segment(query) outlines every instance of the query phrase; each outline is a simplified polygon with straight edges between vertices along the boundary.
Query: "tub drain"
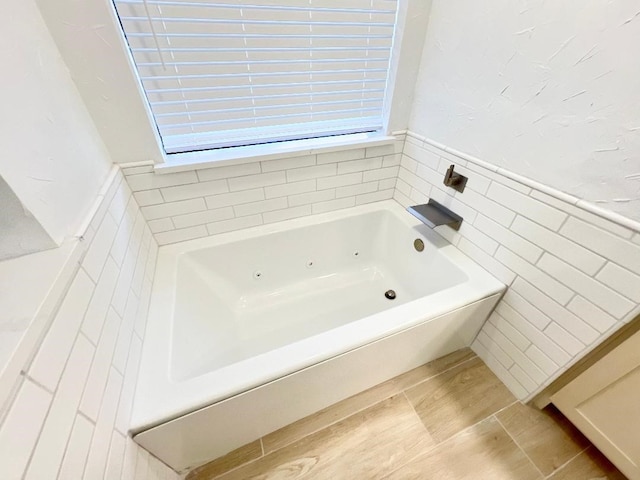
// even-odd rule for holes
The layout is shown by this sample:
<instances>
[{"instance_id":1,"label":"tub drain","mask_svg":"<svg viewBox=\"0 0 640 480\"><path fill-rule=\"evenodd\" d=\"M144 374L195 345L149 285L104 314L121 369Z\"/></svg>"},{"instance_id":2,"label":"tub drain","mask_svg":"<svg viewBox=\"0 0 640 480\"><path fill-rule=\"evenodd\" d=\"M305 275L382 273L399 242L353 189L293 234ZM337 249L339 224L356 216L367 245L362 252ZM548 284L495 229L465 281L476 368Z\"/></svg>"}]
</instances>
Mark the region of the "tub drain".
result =
<instances>
[{"instance_id":1,"label":"tub drain","mask_svg":"<svg viewBox=\"0 0 640 480\"><path fill-rule=\"evenodd\" d=\"M393 290L391 289L387 291L384 294L386 298L390 300L394 300L396 297L396 292Z\"/></svg>"}]
</instances>

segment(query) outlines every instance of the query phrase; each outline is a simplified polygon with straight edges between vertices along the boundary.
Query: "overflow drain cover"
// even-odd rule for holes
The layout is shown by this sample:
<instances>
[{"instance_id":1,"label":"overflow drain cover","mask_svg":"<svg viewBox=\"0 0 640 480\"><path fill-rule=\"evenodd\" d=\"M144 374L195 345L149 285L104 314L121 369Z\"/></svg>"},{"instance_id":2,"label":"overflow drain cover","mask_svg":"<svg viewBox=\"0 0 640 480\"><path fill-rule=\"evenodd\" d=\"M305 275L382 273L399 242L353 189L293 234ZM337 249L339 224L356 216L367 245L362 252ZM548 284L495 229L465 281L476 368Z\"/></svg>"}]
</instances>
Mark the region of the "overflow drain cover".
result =
<instances>
[{"instance_id":1,"label":"overflow drain cover","mask_svg":"<svg viewBox=\"0 0 640 480\"><path fill-rule=\"evenodd\" d=\"M396 298L396 294L395 291L390 289L391 290L386 291L385 293L385 297L390 300L394 300Z\"/></svg>"}]
</instances>

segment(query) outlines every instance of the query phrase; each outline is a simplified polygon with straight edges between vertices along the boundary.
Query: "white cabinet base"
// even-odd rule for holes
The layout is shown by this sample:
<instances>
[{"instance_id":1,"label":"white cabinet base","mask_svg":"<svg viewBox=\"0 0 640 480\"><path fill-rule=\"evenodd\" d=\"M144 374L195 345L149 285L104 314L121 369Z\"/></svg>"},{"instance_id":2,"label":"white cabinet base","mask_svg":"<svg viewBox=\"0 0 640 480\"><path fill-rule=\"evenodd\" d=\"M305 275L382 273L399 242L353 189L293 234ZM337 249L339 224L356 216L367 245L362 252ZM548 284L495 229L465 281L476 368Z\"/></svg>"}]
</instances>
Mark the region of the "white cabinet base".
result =
<instances>
[{"instance_id":1,"label":"white cabinet base","mask_svg":"<svg viewBox=\"0 0 640 480\"><path fill-rule=\"evenodd\" d=\"M640 479L640 331L620 345L551 397L552 401L572 423L582 431L602 453L606 456L628 477L633 480Z\"/></svg>"}]
</instances>

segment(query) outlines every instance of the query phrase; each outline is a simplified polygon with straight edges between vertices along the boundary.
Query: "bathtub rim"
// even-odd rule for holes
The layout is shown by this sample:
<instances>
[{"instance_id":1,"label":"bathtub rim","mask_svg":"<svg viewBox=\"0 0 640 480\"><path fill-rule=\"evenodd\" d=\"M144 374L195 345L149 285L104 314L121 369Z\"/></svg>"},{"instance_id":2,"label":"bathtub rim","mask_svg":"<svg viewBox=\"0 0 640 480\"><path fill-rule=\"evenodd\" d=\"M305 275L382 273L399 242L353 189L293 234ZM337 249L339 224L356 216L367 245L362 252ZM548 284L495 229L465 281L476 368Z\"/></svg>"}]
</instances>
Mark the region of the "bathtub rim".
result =
<instances>
[{"instance_id":1,"label":"bathtub rim","mask_svg":"<svg viewBox=\"0 0 640 480\"><path fill-rule=\"evenodd\" d=\"M337 211L314 215L188 241L160 247L148 314L146 332L131 419L130 433L135 434L260 386L410 328L504 291L506 287L447 241L406 212L402 206L393 200L388 200ZM468 276L467 281L435 293L321 333L190 379L174 382L170 380L171 344L171 329L177 262L179 256L183 253L293 229L348 218L382 210L391 212L419 236L433 245ZM359 334L366 325L368 334L365 339ZM238 380L238 373L249 373L244 379ZM155 351L165 351L166 355L159 356ZM403 320L392 320L394 316Z\"/></svg>"}]
</instances>

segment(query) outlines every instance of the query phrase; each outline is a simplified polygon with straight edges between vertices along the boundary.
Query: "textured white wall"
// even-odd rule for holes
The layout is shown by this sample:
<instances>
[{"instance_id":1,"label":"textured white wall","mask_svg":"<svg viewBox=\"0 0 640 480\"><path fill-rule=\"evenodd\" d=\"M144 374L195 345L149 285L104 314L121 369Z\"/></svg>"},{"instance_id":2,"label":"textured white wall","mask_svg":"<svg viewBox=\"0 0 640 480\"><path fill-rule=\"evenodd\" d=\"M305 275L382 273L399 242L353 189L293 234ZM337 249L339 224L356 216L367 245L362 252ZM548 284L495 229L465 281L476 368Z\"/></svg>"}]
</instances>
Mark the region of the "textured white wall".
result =
<instances>
[{"instance_id":1,"label":"textured white wall","mask_svg":"<svg viewBox=\"0 0 640 480\"><path fill-rule=\"evenodd\" d=\"M158 134L136 73L111 0L96 0L85 2L73 0L35 0L45 22L94 121L114 162L119 163L146 161L162 161L162 152L159 146Z\"/></svg>"},{"instance_id":2,"label":"textured white wall","mask_svg":"<svg viewBox=\"0 0 640 480\"><path fill-rule=\"evenodd\" d=\"M414 100L414 88L420 65L419 60L422 55L429 19L431 0L406 0L398 3L398 17L390 67L389 83L384 106L387 123L387 133L406 129Z\"/></svg>"},{"instance_id":3,"label":"textured white wall","mask_svg":"<svg viewBox=\"0 0 640 480\"><path fill-rule=\"evenodd\" d=\"M20 200L57 243L65 237L74 234L91 207L99 189L106 178L111 165L111 160L63 62L33 0L17 2L0 20L0 56L3 62L0 95L0 129L2 141L2 154L0 158L0 173Z\"/></svg>"},{"instance_id":4,"label":"textured white wall","mask_svg":"<svg viewBox=\"0 0 640 480\"><path fill-rule=\"evenodd\" d=\"M496 0L491 2L468 0L434 0L409 129L419 134L564 191L636 220L640 219L640 67L637 47L640 43L640 4L635 0L597 1L570 0L561 2Z\"/></svg>"}]
</instances>

